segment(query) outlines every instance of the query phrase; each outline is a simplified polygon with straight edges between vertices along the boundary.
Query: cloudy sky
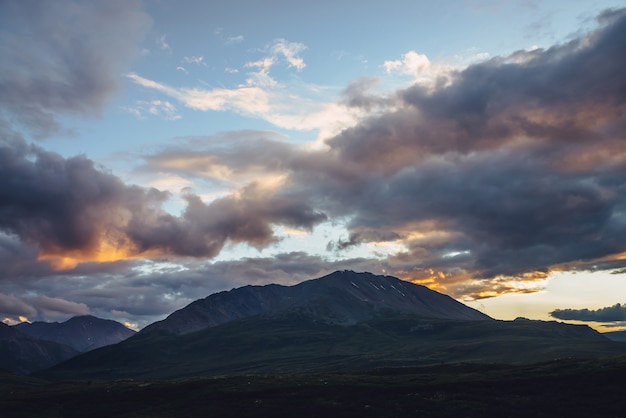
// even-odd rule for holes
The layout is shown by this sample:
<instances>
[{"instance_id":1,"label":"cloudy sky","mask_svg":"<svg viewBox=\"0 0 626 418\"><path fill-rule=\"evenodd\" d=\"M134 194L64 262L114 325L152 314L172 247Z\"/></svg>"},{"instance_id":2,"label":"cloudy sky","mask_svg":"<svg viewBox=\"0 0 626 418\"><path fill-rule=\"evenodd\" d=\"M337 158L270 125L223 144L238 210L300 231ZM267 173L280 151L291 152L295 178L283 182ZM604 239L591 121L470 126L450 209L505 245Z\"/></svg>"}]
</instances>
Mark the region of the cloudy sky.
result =
<instances>
[{"instance_id":1,"label":"cloudy sky","mask_svg":"<svg viewBox=\"0 0 626 418\"><path fill-rule=\"evenodd\" d=\"M87 313L141 327L211 293L249 284L295 283L342 269L394 275L448 294L498 319L529 318L585 321L604 331L626 323L626 217L626 3L617 0L543 1L521 0L368 1L157 1L4 0L0 4L0 315L10 325L22 320L60 321Z\"/></svg>"}]
</instances>

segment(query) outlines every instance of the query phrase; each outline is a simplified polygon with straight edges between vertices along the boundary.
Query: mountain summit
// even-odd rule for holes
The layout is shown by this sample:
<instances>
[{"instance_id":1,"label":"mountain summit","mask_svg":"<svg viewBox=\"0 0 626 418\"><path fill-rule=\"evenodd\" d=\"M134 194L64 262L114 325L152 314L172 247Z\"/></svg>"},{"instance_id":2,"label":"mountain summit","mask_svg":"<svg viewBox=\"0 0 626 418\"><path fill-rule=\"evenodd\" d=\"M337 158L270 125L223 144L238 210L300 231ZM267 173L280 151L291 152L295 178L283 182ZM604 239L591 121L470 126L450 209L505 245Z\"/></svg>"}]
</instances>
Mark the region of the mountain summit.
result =
<instances>
[{"instance_id":1,"label":"mountain summit","mask_svg":"<svg viewBox=\"0 0 626 418\"><path fill-rule=\"evenodd\" d=\"M26 322L15 325L14 327L23 333L42 340L51 341L67 345L80 352L84 352L108 345L114 344L124 340L135 334L135 332L116 321L98 318L90 315L76 316L62 323L54 322L42 322L38 321L31 323Z\"/></svg>"},{"instance_id":2,"label":"mountain summit","mask_svg":"<svg viewBox=\"0 0 626 418\"><path fill-rule=\"evenodd\" d=\"M194 302L170 315L165 319L150 325L140 332L144 333L157 330L172 334L182 335L223 324L238 319L263 314L274 316L285 314L296 314L329 324L352 325L386 314L410 314L426 318L460 320L490 320L490 317L457 301L450 297L429 289L424 286L415 284L393 277L347 271L338 271L329 275L292 286L285 286L273 284L262 286L247 286L214 294Z\"/></svg>"}]
</instances>

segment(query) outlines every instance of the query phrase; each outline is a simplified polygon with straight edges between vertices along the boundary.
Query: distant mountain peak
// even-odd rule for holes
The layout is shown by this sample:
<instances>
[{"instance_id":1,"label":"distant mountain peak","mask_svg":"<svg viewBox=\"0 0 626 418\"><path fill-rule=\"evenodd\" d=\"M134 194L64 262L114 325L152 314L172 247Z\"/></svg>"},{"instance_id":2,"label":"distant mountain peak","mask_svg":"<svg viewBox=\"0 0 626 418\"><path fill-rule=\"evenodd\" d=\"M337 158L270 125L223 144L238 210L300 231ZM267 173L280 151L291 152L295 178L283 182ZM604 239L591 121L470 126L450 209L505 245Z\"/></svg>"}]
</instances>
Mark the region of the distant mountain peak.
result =
<instances>
[{"instance_id":1,"label":"distant mountain peak","mask_svg":"<svg viewBox=\"0 0 626 418\"><path fill-rule=\"evenodd\" d=\"M38 321L31 323L22 323L15 325L15 328L26 334L39 339L65 344L73 348L78 351L83 352L104 346L117 343L135 334L135 331L131 330L118 322L112 320L99 318L92 315L83 315L73 317L62 323L56 322L44 322Z\"/></svg>"},{"instance_id":2,"label":"distant mountain peak","mask_svg":"<svg viewBox=\"0 0 626 418\"><path fill-rule=\"evenodd\" d=\"M173 313L167 319L155 323L145 328L142 332L158 330L173 334L185 334L229 322L238 319L263 314L280 315L297 313L319 321L347 325L364 321L391 312L417 315L429 318L465 320L490 320L488 316L457 301L450 297L429 289L391 276L377 275L366 272L361 273L343 269L317 279L308 280L292 286L285 286L273 284L262 286L246 286L229 291L217 293L191 303L186 307Z\"/></svg>"}]
</instances>

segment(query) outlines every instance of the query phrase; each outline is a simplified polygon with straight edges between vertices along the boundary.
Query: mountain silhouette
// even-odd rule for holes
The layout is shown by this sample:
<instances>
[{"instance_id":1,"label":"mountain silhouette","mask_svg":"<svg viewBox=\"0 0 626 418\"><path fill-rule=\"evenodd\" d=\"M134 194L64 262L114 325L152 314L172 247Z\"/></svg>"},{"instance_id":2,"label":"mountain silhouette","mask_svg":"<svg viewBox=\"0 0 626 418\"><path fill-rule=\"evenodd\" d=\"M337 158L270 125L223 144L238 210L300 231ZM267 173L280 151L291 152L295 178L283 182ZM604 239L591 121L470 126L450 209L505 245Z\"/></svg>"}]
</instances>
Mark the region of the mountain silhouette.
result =
<instances>
[{"instance_id":1,"label":"mountain silhouette","mask_svg":"<svg viewBox=\"0 0 626 418\"><path fill-rule=\"evenodd\" d=\"M80 353L69 346L49 341L44 341L27 335L12 327L0 322L0 368L15 373L28 373L50 367Z\"/></svg>"},{"instance_id":2,"label":"mountain silhouette","mask_svg":"<svg viewBox=\"0 0 626 418\"><path fill-rule=\"evenodd\" d=\"M393 277L343 271L292 286L249 286L215 294L191 304L118 344L97 349L78 356L41 373L41 377L52 379L79 379L178 378L195 376L270 373L301 373L358 370L386 367L401 367L463 362L525 364L562 358L592 358L623 353L623 345L609 340L587 326L528 320L504 321L495 320L440 293Z\"/></svg>"},{"instance_id":3,"label":"mountain silhouette","mask_svg":"<svg viewBox=\"0 0 626 418\"><path fill-rule=\"evenodd\" d=\"M276 315L295 313L330 324L351 325L391 312L416 315L428 318L464 320L490 320L490 317L455 300L448 296L418 285L393 277L347 271L338 271L324 277L303 282L293 286L285 286L273 284L262 286L247 286L211 295L203 299L195 301L170 315L165 319L147 326L141 332L161 331L181 335L226 323L234 320L266 313Z\"/></svg>"},{"instance_id":4,"label":"mountain silhouette","mask_svg":"<svg viewBox=\"0 0 626 418\"><path fill-rule=\"evenodd\" d=\"M67 345L80 352L85 352L108 345L115 344L124 340L135 334L135 332L116 321L98 318L90 315L76 316L62 323L54 322L44 322L38 321L31 323L24 322L13 326L23 333L42 340L51 341Z\"/></svg>"}]
</instances>

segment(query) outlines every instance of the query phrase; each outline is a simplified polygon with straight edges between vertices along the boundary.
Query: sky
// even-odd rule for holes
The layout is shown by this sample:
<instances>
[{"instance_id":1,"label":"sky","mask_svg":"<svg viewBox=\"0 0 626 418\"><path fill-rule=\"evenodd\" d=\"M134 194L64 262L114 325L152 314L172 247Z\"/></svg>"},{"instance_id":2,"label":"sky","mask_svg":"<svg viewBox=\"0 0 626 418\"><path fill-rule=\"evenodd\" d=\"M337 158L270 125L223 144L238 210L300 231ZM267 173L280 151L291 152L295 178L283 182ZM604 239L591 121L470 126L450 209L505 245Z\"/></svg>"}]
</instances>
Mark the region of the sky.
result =
<instances>
[{"instance_id":1,"label":"sky","mask_svg":"<svg viewBox=\"0 0 626 418\"><path fill-rule=\"evenodd\" d=\"M613 0L570 0L314 1L92 0L3 0L0 5L0 318L9 325L24 321L61 321L85 313L116 320L138 329L212 293L246 285L293 284L344 269L391 275L441 291L497 319L525 318L585 323L603 332L626 327L626 92L626 2Z\"/></svg>"}]
</instances>

